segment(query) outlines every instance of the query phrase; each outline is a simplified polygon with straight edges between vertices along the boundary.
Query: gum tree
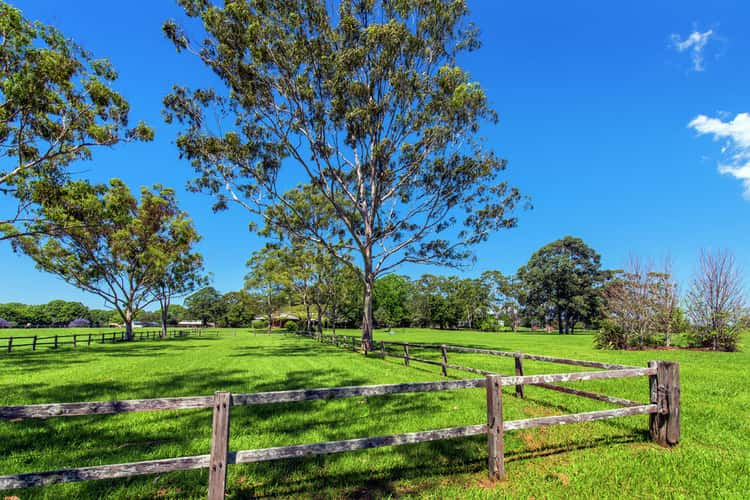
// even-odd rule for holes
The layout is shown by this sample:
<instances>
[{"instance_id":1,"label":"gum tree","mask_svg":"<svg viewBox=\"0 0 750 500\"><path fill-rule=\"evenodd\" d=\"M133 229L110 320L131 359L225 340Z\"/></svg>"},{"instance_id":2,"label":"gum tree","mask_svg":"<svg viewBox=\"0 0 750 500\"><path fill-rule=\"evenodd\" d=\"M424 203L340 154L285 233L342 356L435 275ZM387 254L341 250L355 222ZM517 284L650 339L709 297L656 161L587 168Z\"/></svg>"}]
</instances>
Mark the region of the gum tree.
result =
<instances>
[{"instance_id":1,"label":"gum tree","mask_svg":"<svg viewBox=\"0 0 750 500\"><path fill-rule=\"evenodd\" d=\"M0 1L0 194L15 198L16 210L0 214L0 239L12 238L20 231L13 224L27 222L41 213L30 209L33 204L51 201L62 194L60 187L69 177L68 166L74 161L90 159L94 148L132 141L153 139L153 131L141 123L129 129L129 103L112 88L118 75L106 59L97 59L52 27L27 20L18 9Z\"/></svg>"},{"instance_id":2,"label":"gum tree","mask_svg":"<svg viewBox=\"0 0 750 500\"><path fill-rule=\"evenodd\" d=\"M190 251L192 246L199 238L189 221L183 221L191 226L188 230L181 231L183 241L178 241L165 252L159 276L154 287L154 295L160 306L161 335L166 338L169 313L169 309L174 298L183 296L208 283L208 280L204 273L203 260L201 255Z\"/></svg>"},{"instance_id":3,"label":"gum tree","mask_svg":"<svg viewBox=\"0 0 750 500\"><path fill-rule=\"evenodd\" d=\"M507 164L481 142L480 127L497 121L484 91L456 61L461 53L479 48L476 28L467 21L468 7L463 0L343 0L335 7L328 3L303 0L250 0L227 2L223 8L204 0L181 0L186 13L203 22L204 39L196 43L174 22L166 22L163 29L178 50L192 53L220 79L222 87L191 90L178 85L165 99L168 122L180 122L183 128L177 142L183 156L190 160L198 174L193 187L211 192L217 197L216 209L226 208L230 202L239 203L271 226L322 245L335 255L355 253L363 292L362 340L365 350L371 346L373 322L373 286L377 277L405 263L460 265L471 256L470 247L487 239L491 232L517 224L511 212L520 200L519 192L500 177ZM323 235L299 216L284 197L295 181L317 192L336 214L336 230Z\"/></svg>"},{"instance_id":4,"label":"gum tree","mask_svg":"<svg viewBox=\"0 0 750 500\"><path fill-rule=\"evenodd\" d=\"M46 222L31 225L27 235L14 240L14 247L32 257L39 269L56 275L68 283L102 298L115 309L124 323L128 339L132 338L132 323L137 312L155 300L154 289L175 249L191 237L192 228L186 213L180 210L173 190L157 185L151 190L142 187L139 201L122 181L114 179L107 185L92 185L83 181L74 181L64 184L62 196L55 203L43 204L36 208L37 219Z\"/></svg>"}]
</instances>

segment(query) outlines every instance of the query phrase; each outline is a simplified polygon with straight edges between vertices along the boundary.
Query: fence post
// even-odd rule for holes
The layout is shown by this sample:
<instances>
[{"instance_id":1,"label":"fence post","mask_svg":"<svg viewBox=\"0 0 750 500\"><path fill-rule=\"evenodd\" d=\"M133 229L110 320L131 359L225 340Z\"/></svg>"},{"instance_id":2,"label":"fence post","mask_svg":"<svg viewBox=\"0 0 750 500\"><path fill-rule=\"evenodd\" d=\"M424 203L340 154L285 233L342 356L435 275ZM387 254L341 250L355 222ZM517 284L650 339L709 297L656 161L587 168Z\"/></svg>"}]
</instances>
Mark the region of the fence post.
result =
<instances>
[{"instance_id":1,"label":"fence post","mask_svg":"<svg viewBox=\"0 0 750 500\"><path fill-rule=\"evenodd\" d=\"M408 343L404 343L404 364L405 366L409 366L409 351L408 347L409 347Z\"/></svg>"},{"instance_id":2,"label":"fence post","mask_svg":"<svg viewBox=\"0 0 750 500\"><path fill-rule=\"evenodd\" d=\"M73 336L73 347L76 348L77 346L77 336L75 333Z\"/></svg>"},{"instance_id":3,"label":"fence post","mask_svg":"<svg viewBox=\"0 0 750 500\"><path fill-rule=\"evenodd\" d=\"M36 350L37 338L36 334L33 338L32 347L32 351L34 351Z\"/></svg>"},{"instance_id":4,"label":"fence post","mask_svg":"<svg viewBox=\"0 0 750 500\"><path fill-rule=\"evenodd\" d=\"M101 343L104 344L105 342L105 335L103 332L101 335Z\"/></svg>"},{"instance_id":5,"label":"fence post","mask_svg":"<svg viewBox=\"0 0 750 500\"><path fill-rule=\"evenodd\" d=\"M381 358L384 359L385 359L386 355L384 341L381 340Z\"/></svg>"},{"instance_id":6,"label":"fence post","mask_svg":"<svg viewBox=\"0 0 750 500\"><path fill-rule=\"evenodd\" d=\"M209 474L208 500L223 500L225 496L226 479L229 444L229 422L231 402L231 392L215 392L214 397L212 427L212 435L210 459Z\"/></svg>"},{"instance_id":7,"label":"fence post","mask_svg":"<svg viewBox=\"0 0 750 500\"><path fill-rule=\"evenodd\" d=\"M8 341L7 352L11 353L12 347L13 338L11 335L8 339Z\"/></svg>"},{"instance_id":8,"label":"fence post","mask_svg":"<svg viewBox=\"0 0 750 500\"><path fill-rule=\"evenodd\" d=\"M58 335L55 335L54 338L54 348L57 349L58 347Z\"/></svg>"},{"instance_id":9,"label":"fence post","mask_svg":"<svg viewBox=\"0 0 750 500\"><path fill-rule=\"evenodd\" d=\"M447 376L447 350L445 345L442 345L441 348L442 362L441 367L443 376Z\"/></svg>"},{"instance_id":10,"label":"fence post","mask_svg":"<svg viewBox=\"0 0 750 500\"><path fill-rule=\"evenodd\" d=\"M523 369L522 354L517 352L514 356L515 362L515 376L524 376ZM517 397L524 398L524 384L520 384L515 386L515 394Z\"/></svg>"},{"instance_id":11,"label":"fence post","mask_svg":"<svg viewBox=\"0 0 750 500\"><path fill-rule=\"evenodd\" d=\"M501 480L505 478L504 463L504 438L502 408L502 391L501 376L497 375L488 375L486 381L487 410L488 420L488 457L489 477L493 480Z\"/></svg>"},{"instance_id":12,"label":"fence post","mask_svg":"<svg viewBox=\"0 0 750 500\"><path fill-rule=\"evenodd\" d=\"M680 437L680 396L679 363L663 361L649 361L648 366L657 369L657 373L649 378L650 388L650 401L658 407L657 413L650 414L649 420L651 440L664 447L670 447L679 443Z\"/></svg>"},{"instance_id":13,"label":"fence post","mask_svg":"<svg viewBox=\"0 0 750 500\"><path fill-rule=\"evenodd\" d=\"M356 351L356 338L353 336L351 337L352 341L352 350L355 351Z\"/></svg>"},{"instance_id":14,"label":"fence post","mask_svg":"<svg viewBox=\"0 0 750 500\"><path fill-rule=\"evenodd\" d=\"M92 335L90 334L89 333L88 338L87 345L89 346L91 345Z\"/></svg>"}]
</instances>

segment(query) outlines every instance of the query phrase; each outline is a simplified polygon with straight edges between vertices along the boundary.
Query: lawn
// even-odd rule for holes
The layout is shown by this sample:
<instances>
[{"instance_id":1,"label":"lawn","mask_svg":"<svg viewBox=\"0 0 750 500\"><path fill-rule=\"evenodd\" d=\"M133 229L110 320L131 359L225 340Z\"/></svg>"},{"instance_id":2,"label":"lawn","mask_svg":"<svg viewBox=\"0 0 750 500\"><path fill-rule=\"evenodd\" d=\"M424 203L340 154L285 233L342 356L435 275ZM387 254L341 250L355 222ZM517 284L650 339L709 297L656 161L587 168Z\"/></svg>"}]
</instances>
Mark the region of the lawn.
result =
<instances>
[{"instance_id":1,"label":"lawn","mask_svg":"<svg viewBox=\"0 0 750 500\"><path fill-rule=\"evenodd\" d=\"M344 497L354 496L487 497L745 497L750 485L750 354L687 351L604 352L593 349L591 335L562 336L519 333L442 332L407 328L396 333L376 332L376 339L461 344L645 366L649 359L679 360L681 366L683 443L669 451L649 443L646 416L511 432L506 435L506 481L493 485L486 481L486 440L484 436L308 458L229 467L228 493L231 498L266 496ZM252 335L245 331L236 336L198 337L30 352L20 351L0 355L0 405L200 395L226 390L236 392L440 380L439 367L415 363L405 368L401 360L367 357L303 338L279 335ZM208 409L0 422L0 475L209 453L211 415ZM232 408L231 448L237 450L388 434L483 423L486 419L484 389ZM53 486L11 493L21 498L203 498L206 490L208 471L204 470ZM609 408L606 404L528 386L524 401L512 396L513 388L504 391L504 418L515 419ZM641 378L578 383L576 387L642 401L647 399L647 381ZM449 353L449 362L510 374L512 359ZM575 367L527 362L526 373L573 371ZM450 378L472 378L472 374L450 371ZM413 354L435 358L435 352Z\"/></svg>"}]
</instances>

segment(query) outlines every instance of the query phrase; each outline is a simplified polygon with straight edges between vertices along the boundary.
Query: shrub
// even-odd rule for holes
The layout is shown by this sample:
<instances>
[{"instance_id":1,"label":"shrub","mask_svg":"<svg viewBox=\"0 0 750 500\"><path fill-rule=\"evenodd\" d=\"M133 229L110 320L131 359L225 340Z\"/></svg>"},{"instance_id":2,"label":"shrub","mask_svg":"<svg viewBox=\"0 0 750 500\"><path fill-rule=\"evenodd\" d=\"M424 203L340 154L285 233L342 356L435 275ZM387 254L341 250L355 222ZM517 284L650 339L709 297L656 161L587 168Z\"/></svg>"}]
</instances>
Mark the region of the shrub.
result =
<instances>
[{"instance_id":1,"label":"shrub","mask_svg":"<svg viewBox=\"0 0 750 500\"><path fill-rule=\"evenodd\" d=\"M298 329L298 326L296 322L292 320L289 320L284 323L284 328L290 333L296 333Z\"/></svg>"},{"instance_id":2,"label":"shrub","mask_svg":"<svg viewBox=\"0 0 750 500\"><path fill-rule=\"evenodd\" d=\"M9 328L12 326L10 322L2 318L0 318L0 328Z\"/></svg>"},{"instance_id":3,"label":"shrub","mask_svg":"<svg viewBox=\"0 0 750 500\"><path fill-rule=\"evenodd\" d=\"M596 348L601 349L626 349L628 346L628 336L623 329L616 323L610 320L603 320L600 329L596 335L594 340Z\"/></svg>"},{"instance_id":4,"label":"shrub","mask_svg":"<svg viewBox=\"0 0 750 500\"><path fill-rule=\"evenodd\" d=\"M68 327L75 328L88 327L92 324L91 323L88 319L82 318L76 318L68 324Z\"/></svg>"},{"instance_id":5,"label":"shrub","mask_svg":"<svg viewBox=\"0 0 750 500\"><path fill-rule=\"evenodd\" d=\"M730 331L720 334L710 330L694 328L687 334L687 343L689 347L708 348L725 351L733 352L738 350L739 330Z\"/></svg>"},{"instance_id":6,"label":"shrub","mask_svg":"<svg viewBox=\"0 0 750 500\"><path fill-rule=\"evenodd\" d=\"M266 320L262 319L257 319L252 321L252 328L255 329L264 329L268 327L268 323Z\"/></svg>"},{"instance_id":7,"label":"shrub","mask_svg":"<svg viewBox=\"0 0 750 500\"><path fill-rule=\"evenodd\" d=\"M499 324L497 320L493 317L486 317L480 324L480 330L487 332L494 332L499 331Z\"/></svg>"}]
</instances>

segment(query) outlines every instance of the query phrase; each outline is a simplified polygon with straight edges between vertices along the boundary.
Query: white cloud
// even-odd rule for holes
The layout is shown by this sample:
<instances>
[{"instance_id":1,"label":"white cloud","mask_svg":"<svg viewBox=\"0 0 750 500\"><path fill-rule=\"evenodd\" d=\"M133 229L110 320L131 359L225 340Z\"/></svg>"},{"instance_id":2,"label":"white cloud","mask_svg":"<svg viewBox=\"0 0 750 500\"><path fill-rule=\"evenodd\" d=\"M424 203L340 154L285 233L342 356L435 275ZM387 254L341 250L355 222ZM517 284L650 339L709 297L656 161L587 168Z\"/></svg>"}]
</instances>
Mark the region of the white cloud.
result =
<instances>
[{"instance_id":1,"label":"white cloud","mask_svg":"<svg viewBox=\"0 0 750 500\"><path fill-rule=\"evenodd\" d=\"M718 166L719 173L730 175L742 181L745 189L744 195L746 199L750 200L750 113L739 113L731 120L723 120L719 118L710 118L705 115L700 115L693 119L688 125L702 135L706 134L711 135L717 140L722 139L726 141L720 150L725 158Z\"/></svg>"},{"instance_id":2,"label":"white cloud","mask_svg":"<svg viewBox=\"0 0 750 500\"><path fill-rule=\"evenodd\" d=\"M709 40L714 34L713 30L709 30L705 32L694 31L683 40L678 34L671 34L672 46L679 52L683 52L687 51L691 52L691 57L693 65L693 70L699 72L704 70L703 62L704 60L703 51Z\"/></svg>"}]
</instances>

